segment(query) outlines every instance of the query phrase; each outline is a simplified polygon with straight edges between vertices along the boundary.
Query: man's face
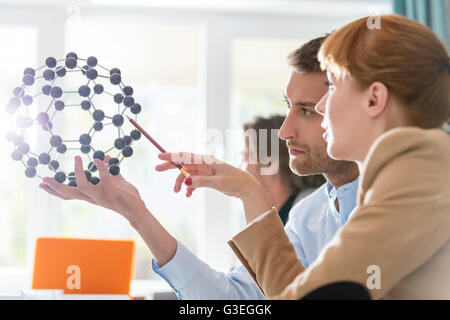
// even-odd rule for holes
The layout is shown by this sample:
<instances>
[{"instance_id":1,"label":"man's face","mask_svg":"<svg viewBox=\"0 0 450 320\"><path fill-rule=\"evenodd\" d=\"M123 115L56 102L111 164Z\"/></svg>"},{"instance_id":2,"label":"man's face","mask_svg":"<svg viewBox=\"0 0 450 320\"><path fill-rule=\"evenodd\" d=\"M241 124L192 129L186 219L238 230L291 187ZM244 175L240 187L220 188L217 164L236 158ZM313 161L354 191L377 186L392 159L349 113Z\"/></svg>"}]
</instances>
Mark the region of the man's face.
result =
<instances>
[{"instance_id":1,"label":"man's face","mask_svg":"<svg viewBox=\"0 0 450 320\"><path fill-rule=\"evenodd\" d=\"M327 153L327 144L323 137L324 129L320 126L323 118L320 114L315 111L315 106L319 100L328 92L326 73L300 73L291 71L284 94L288 109L288 113L279 133L280 138L286 141L290 155L290 166L292 171L299 175L310 175L323 173L327 173L330 167L335 161L330 158Z\"/></svg>"}]
</instances>

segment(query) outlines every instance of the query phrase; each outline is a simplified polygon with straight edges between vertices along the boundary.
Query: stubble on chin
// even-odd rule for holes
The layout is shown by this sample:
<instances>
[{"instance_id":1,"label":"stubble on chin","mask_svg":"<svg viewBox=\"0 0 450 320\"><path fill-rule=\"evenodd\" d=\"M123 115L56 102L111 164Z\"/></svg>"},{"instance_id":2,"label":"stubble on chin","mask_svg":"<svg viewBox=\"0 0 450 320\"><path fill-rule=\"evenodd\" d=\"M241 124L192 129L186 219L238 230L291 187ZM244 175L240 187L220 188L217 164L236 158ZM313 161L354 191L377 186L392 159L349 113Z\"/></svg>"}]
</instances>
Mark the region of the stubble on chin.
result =
<instances>
[{"instance_id":1,"label":"stubble on chin","mask_svg":"<svg viewBox=\"0 0 450 320\"><path fill-rule=\"evenodd\" d=\"M313 150L309 149L301 159L300 157L290 158L289 165L292 171L296 174L300 176L305 176L321 174L326 173L330 164L330 161L334 161L325 153L321 152L317 150Z\"/></svg>"}]
</instances>

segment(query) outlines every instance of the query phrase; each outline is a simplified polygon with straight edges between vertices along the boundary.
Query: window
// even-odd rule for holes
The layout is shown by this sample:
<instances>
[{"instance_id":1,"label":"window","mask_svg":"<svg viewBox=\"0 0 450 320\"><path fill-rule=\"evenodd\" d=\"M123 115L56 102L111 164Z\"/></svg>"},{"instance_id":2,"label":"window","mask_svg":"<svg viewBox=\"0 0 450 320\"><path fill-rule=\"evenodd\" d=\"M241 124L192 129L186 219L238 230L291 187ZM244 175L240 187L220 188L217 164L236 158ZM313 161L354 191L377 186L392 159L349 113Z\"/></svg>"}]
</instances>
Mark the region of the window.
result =
<instances>
[{"instance_id":1,"label":"window","mask_svg":"<svg viewBox=\"0 0 450 320\"><path fill-rule=\"evenodd\" d=\"M287 63L287 57L292 51L301 46L306 40L299 38L290 38L255 36L235 36L232 41L231 57L232 61L231 90L231 126L236 130L242 129L244 123L253 121L256 116L268 117L272 115L286 115L286 109L283 97L283 91L286 84L290 69ZM231 220L231 226L235 234L245 226L245 221L240 203L234 203L233 212L235 212ZM242 154L244 147L244 138L233 146L233 153L237 155ZM235 158L235 165L239 165L243 159Z\"/></svg>"},{"instance_id":2,"label":"window","mask_svg":"<svg viewBox=\"0 0 450 320\"><path fill-rule=\"evenodd\" d=\"M234 126L240 127L246 122L252 121L255 116L261 116L266 117L276 114L286 114L285 105L283 101L283 91L286 84L290 69L287 63L287 55L300 46L306 40L297 38L253 37L248 36L246 37L234 37L232 44L232 121Z\"/></svg>"},{"instance_id":3,"label":"window","mask_svg":"<svg viewBox=\"0 0 450 320\"><path fill-rule=\"evenodd\" d=\"M128 20L121 15L119 24L116 17L80 16L68 22L66 30L66 52L75 51L80 57L97 56L99 64L108 68L117 67L121 69L123 82L133 87L135 100L142 105L143 110L138 117L138 122L168 151L192 150L193 146L200 143L202 117L198 94L198 28L196 24L162 23ZM182 193L174 194L172 190L178 172L160 173L154 171L154 166L161 162L157 157L159 151L143 137L133 145L134 153L132 157L124 160L121 174L138 188L148 208L171 233L195 252L196 246L197 215L202 209L202 196L186 199ZM70 237L133 238L137 244L136 279L148 278L152 276L151 257L144 242L125 220L116 213L79 202L64 202L61 207L61 235ZM93 138L100 139L107 148L111 147L118 133L104 130L107 136ZM79 125L71 126L75 138L79 135L81 124L87 129L92 122L89 116L79 119ZM115 107L111 96L104 94L94 98L106 109Z\"/></svg>"},{"instance_id":4,"label":"window","mask_svg":"<svg viewBox=\"0 0 450 320\"><path fill-rule=\"evenodd\" d=\"M0 128L0 145L3 155L0 159L0 164L2 169L2 182L0 186L0 266L6 266L10 267L25 266L26 260L26 242L27 214L29 207L27 199L30 191L24 174L24 167L19 163L13 162L11 154L14 149L12 144L5 139L6 133L15 126L9 117L3 115L0 119L1 123ZM10 25L0 25L0 38L5 45L0 52L0 61L2 61L2 76L0 80L0 100L6 104L12 96L12 90L21 84L22 76L21 72L27 65L35 65L37 60L37 28L32 26Z\"/></svg>"}]
</instances>

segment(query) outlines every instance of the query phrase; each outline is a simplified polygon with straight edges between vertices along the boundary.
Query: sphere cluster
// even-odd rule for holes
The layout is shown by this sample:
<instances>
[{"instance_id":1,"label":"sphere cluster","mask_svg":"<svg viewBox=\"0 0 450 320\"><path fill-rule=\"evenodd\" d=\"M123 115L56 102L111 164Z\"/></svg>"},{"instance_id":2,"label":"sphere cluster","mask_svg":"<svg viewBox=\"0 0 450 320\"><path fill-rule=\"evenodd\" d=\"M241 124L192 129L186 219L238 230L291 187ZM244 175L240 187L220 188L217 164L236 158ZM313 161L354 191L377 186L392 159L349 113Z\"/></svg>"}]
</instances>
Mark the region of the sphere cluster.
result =
<instances>
[{"instance_id":1,"label":"sphere cluster","mask_svg":"<svg viewBox=\"0 0 450 320\"><path fill-rule=\"evenodd\" d=\"M142 110L141 105L135 102L133 88L123 84L121 71L117 68L108 69L98 64L97 57L91 56L86 59L80 58L73 52L69 52L63 60L52 57L47 58L44 65L36 69L29 67L24 70L21 85L15 88L5 110L12 118L12 127L6 135L6 139L11 142L14 147L11 156L14 161L22 162L25 167L25 175L30 178L37 177L42 178L38 173L38 166L47 166L54 174L54 179L61 183L66 183L70 186L76 187L74 172L68 173L62 169L59 156L69 151L75 150L88 157L88 164L85 173L88 180L95 185L99 183L101 179L94 175L97 171L92 159L99 159L103 161L109 152L117 151L117 156L112 156L107 164L110 174L115 175L120 174L120 165L123 159L133 156L132 143L141 138L141 133L135 129L128 134L124 132L122 127L125 122L125 115L126 111L137 120L137 116ZM65 139L53 131L53 118L57 112L61 112L70 106L79 108L80 112L89 112L92 120L92 125L89 132L82 132L77 138ZM49 134L48 142L50 150L42 152L33 152L25 138L26 129L36 126ZM117 128L118 136L112 140L113 147L107 149L94 149L92 145L95 132L101 131L110 124ZM57 82L75 72L80 72L88 82L79 85L77 91L65 91ZM111 95L111 103L118 106L112 115L107 115L104 110L94 106L94 96L104 94ZM80 99L79 104L73 105L66 104L68 94L76 94ZM119 93L112 93L105 90L105 86L100 80L109 82L114 88L118 88ZM37 98L48 97L49 103L37 103ZM31 109L38 110L36 117L29 116Z\"/></svg>"}]
</instances>

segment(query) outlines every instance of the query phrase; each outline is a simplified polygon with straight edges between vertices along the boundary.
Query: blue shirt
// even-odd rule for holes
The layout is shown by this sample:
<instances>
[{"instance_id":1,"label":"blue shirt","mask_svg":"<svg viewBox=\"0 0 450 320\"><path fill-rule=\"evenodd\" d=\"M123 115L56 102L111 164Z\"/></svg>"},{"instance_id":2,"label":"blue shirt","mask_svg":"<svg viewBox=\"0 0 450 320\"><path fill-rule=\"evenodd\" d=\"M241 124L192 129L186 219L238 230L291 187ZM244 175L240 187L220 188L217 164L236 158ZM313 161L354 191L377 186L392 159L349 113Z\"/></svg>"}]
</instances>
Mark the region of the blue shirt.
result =
<instances>
[{"instance_id":1,"label":"blue shirt","mask_svg":"<svg viewBox=\"0 0 450 320\"><path fill-rule=\"evenodd\" d=\"M335 234L347 221L356 205L356 197L358 185L358 179L352 182L344 185L337 189L329 183L324 184L314 192L299 202L291 209L285 230L296 251L298 257L304 266L308 267L318 256L321 250L325 247ZM227 273L214 270L198 258L182 244L177 241L177 249L173 258L163 266L159 267L156 261L152 261L153 270L170 284L179 299L237 299L241 300L250 299L266 299L260 289L242 265ZM339 213L337 210L335 204L336 198L339 204Z\"/></svg>"}]
</instances>

